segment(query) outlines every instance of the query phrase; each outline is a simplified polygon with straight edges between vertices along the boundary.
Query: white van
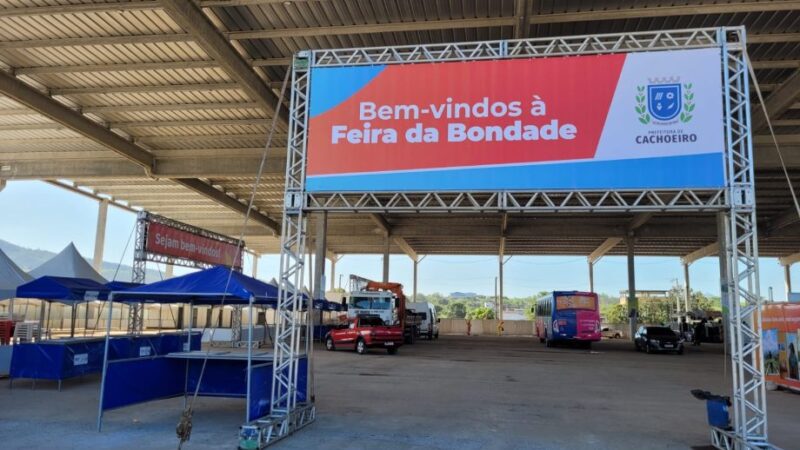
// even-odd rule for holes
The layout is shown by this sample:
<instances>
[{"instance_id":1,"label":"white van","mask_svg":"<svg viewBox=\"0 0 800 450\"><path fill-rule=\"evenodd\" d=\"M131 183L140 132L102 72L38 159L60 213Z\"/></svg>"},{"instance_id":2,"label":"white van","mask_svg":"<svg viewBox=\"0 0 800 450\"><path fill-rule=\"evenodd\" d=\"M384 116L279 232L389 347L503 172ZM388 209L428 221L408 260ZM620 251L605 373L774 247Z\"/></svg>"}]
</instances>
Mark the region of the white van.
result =
<instances>
[{"instance_id":1,"label":"white van","mask_svg":"<svg viewBox=\"0 0 800 450\"><path fill-rule=\"evenodd\" d=\"M421 323L419 329L419 336L428 338L429 339L438 339L439 335L439 319L437 316L435 306L428 302L418 302L414 303L406 303L406 309L414 311L415 315L421 316Z\"/></svg>"}]
</instances>

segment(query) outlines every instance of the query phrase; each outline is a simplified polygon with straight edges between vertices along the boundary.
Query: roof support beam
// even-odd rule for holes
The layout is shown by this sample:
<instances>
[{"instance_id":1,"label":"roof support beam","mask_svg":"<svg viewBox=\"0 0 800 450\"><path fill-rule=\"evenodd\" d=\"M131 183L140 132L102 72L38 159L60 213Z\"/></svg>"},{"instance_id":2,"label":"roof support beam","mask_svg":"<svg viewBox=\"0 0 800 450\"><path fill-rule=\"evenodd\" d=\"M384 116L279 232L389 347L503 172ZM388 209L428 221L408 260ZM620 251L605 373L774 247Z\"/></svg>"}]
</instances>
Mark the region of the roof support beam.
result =
<instances>
[{"instance_id":1,"label":"roof support beam","mask_svg":"<svg viewBox=\"0 0 800 450\"><path fill-rule=\"evenodd\" d=\"M622 242L623 238L619 237L611 237L613 238L608 238L589 255L588 258L589 263L592 264L596 263L600 259L607 253L615 247L621 242Z\"/></svg>"},{"instance_id":2,"label":"roof support beam","mask_svg":"<svg viewBox=\"0 0 800 450\"><path fill-rule=\"evenodd\" d=\"M781 1L771 2L741 1L743 2L708 4L699 5L695 4L672 6L660 6L598 10L591 10L576 12L541 14L529 18L532 24L547 24L571 22L636 19L674 16L724 14L776 11L787 11L800 9L800 1Z\"/></svg>"},{"instance_id":3,"label":"roof support beam","mask_svg":"<svg viewBox=\"0 0 800 450\"><path fill-rule=\"evenodd\" d=\"M791 207L770 219L763 231L763 236L771 236L781 229L791 225L800 221L797 210L793 207Z\"/></svg>"},{"instance_id":4,"label":"roof support beam","mask_svg":"<svg viewBox=\"0 0 800 450\"><path fill-rule=\"evenodd\" d=\"M392 235L392 226L383 215L377 214L370 214L370 217L373 221L383 232L384 236L390 237L395 244L399 247L414 261L418 261L418 254L408 243L403 237Z\"/></svg>"},{"instance_id":5,"label":"roof support beam","mask_svg":"<svg viewBox=\"0 0 800 450\"><path fill-rule=\"evenodd\" d=\"M779 261L780 265L784 266L788 266L795 263L800 262L800 253L795 253L787 256L781 257L780 256Z\"/></svg>"},{"instance_id":6,"label":"roof support beam","mask_svg":"<svg viewBox=\"0 0 800 450\"><path fill-rule=\"evenodd\" d=\"M776 88L764 101L768 116L773 120L777 119L785 112L790 109L800 96L800 70L796 70L793 74ZM754 105L752 123L752 129L755 133L767 126L767 123L761 105Z\"/></svg>"},{"instance_id":7,"label":"roof support beam","mask_svg":"<svg viewBox=\"0 0 800 450\"><path fill-rule=\"evenodd\" d=\"M0 171L0 178L21 180L32 179L70 179L139 178L144 176L143 170L130 162L120 159L61 159L55 158L8 161L3 161L3 153L0 151L0 164L8 169ZM154 159L153 176L161 178L218 178L254 176L254 168L260 164L260 157L243 157L231 158L209 157L194 158L165 157ZM267 158L264 173L265 177L282 175L285 171L285 157Z\"/></svg>"},{"instance_id":8,"label":"roof support beam","mask_svg":"<svg viewBox=\"0 0 800 450\"><path fill-rule=\"evenodd\" d=\"M599 261L601 258L615 247L624 239L620 237L611 237L606 239L603 243L588 256L588 261L590 265L592 265ZM639 213L633 217L627 227L627 234L633 233L644 225L648 221L652 218L653 213Z\"/></svg>"},{"instance_id":9,"label":"roof support beam","mask_svg":"<svg viewBox=\"0 0 800 450\"><path fill-rule=\"evenodd\" d=\"M241 109L258 109L259 105L254 102L221 102L217 103L184 103L162 104L138 104L105 106L101 105L93 106L83 106L81 111L85 114L99 114L129 112L171 111L204 110ZM4 110L0 110L0 115L3 115Z\"/></svg>"},{"instance_id":10,"label":"roof support beam","mask_svg":"<svg viewBox=\"0 0 800 450\"><path fill-rule=\"evenodd\" d=\"M135 144L114 133L56 101L43 95L7 73L0 71L0 93L33 110L114 151L145 170L139 170L139 176L152 171L155 165L156 159L152 154ZM175 181L233 210L243 214L247 212L247 206L200 180L189 178L181 178ZM254 210L251 214L255 221L264 225L276 232L280 232L277 222ZM250 166L251 175L255 166Z\"/></svg>"},{"instance_id":11,"label":"roof support beam","mask_svg":"<svg viewBox=\"0 0 800 450\"><path fill-rule=\"evenodd\" d=\"M158 4L155 0L135 0L110 3L98 3L72 4L45 6L17 7L4 9L0 9L0 17L70 14L99 12L155 9L159 8Z\"/></svg>"},{"instance_id":12,"label":"roof support beam","mask_svg":"<svg viewBox=\"0 0 800 450\"><path fill-rule=\"evenodd\" d=\"M638 213L632 219L628 226L628 231L633 232L641 227L653 217L654 213Z\"/></svg>"},{"instance_id":13,"label":"roof support beam","mask_svg":"<svg viewBox=\"0 0 800 450\"><path fill-rule=\"evenodd\" d=\"M331 35L343 35L453 29L513 26L516 21L514 17L498 17L494 18L480 18L393 23L300 28L231 32L223 34L229 39L235 40L256 39L275 39L297 37L309 37ZM117 36L83 37L5 41L0 41L0 49L50 48L72 46L98 46L180 42L190 42L194 40L192 36L186 33L174 33L172 34L152 34ZM748 35L748 43L752 44L769 43L800 42L800 33L769 33ZM599 20L595 10L577 13L563 13L570 15L549 14L537 15L530 18L530 24L566 22L574 14L583 14L581 21ZM680 10L687 14L694 14L693 9L682 5ZM729 4L720 4L708 6L720 6ZM658 8L644 8L650 11ZM764 2L764 5L773 4ZM560 16L559 18L547 16Z\"/></svg>"},{"instance_id":14,"label":"roof support beam","mask_svg":"<svg viewBox=\"0 0 800 450\"><path fill-rule=\"evenodd\" d=\"M705 257L713 255L719 253L719 243L715 242L692 252L681 258L681 263L685 265L689 265L696 261Z\"/></svg>"},{"instance_id":15,"label":"roof support beam","mask_svg":"<svg viewBox=\"0 0 800 450\"><path fill-rule=\"evenodd\" d=\"M190 42L194 39L189 34L183 33L175 34L150 34L107 36L45 39L22 40L10 41L0 41L0 49L14 49L47 48L77 46L98 46L119 45L138 44L159 43Z\"/></svg>"},{"instance_id":16,"label":"roof support beam","mask_svg":"<svg viewBox=\"0 0 800 450\"><path fill-rule=\"evenodd\" d=\"M514 39L522 39L527 37L528 31L530 24L529 14L530 8L530 4L529 0L515 0L514 6L515 10L514 14L515 16L514 31L513 33Z\"/></svg>"},{"instance_id":17,"label":"roof support beam","mask_svg":"<svg viewBox=\"0 0 800 450\"><path fill-rule=\"evenodd\" d=\"M215 68L220 66L217 62L212 60L192 60L188 61L168 61L137 63L95 64L64 66L42 66L22 67L13 69L16 75L26 75L76 73L121 72L153 70L182 70ZM255 67L286 66L291 64L291 58L269 58L263 59L249 60L249 64Z\"/></svg>"},{"instance_id":18,"label":"roof support beam","mask_svg":"<svg viewBox=\"0 0 800 450\"><path fill-rule=\"evenodd\" d=\"M69 183L55 180L45 180L46 183L98 201L109 201L110 205L111 205L129 212L136 213L139 211L126 204L121 202L113 198L109 198L101 196L96 193L82 189L73 183Z\"/></svg>"},{"instance_id":19,"label":"roof support beam","mask_svg":"<svg viewBox=\"0 0 800 450\"><path fill-rule=\"evenodd\" d=\"M304 37L313 37L343 35L383 33L457 29L462 28L480 28L504 26L514 26L515 19L511 17L496 17L492 18L476 18L445 20L422 21L367 24L326 26L302 28L288 28L265 30L239 31L226 33L227 37L232 40L267 39L278 39Z\"/></svg>"},{"instance_id":20,"label":"roof support beam","mask_svg":"<svg viewBox=\"0 0 800 450\"><path fill-rule=\"evenodd\" d=\"M242 88L236 83L189 83L185 84L169 84L147 85L128 85L106 86L57 88L50 89L50 94L64 96L70 95L93 94L130 93L172 92L187 91L207 91L234 90Z\"/></svg>"},{"instance_id":21,"label":"roof support beam","mask_svg":"<svg viewBox=\"0 0 800 450\"><path fill-rule=\"evenodd\" d=\"M155 160L152 154L135 144L114 133L54 100L43 95L36 90L3 71L0 71L0 93L52 120L85 136L90 139L111 149L148 171L152 169Z\"/></svg>"},{"instance_id":22,"label":"roof support beam","mask_svg":"<svg viewBox=\"0 0 800 450\"><path fill-rule=\"evenodd\" d=\"M206 197L215 202L240 213L245 216L248 211L248 205L237 199L201 180L192 178L179 178L174 181ZM263 214L254 208L250 210L249 217L254 221L263 225L272 230L276 235L280 235L280 224L276 221Z\"/></svg>"},{"instance_id":23,"label":"roof support beam","mask_svg":"<svg viewBox=\"0 0 800 450\"><path fill-rule=\"evenodd\" d=\"M234 79L240 84L249 97L257 102L270 114L274 114L279 99L255 72L252 68L210 21L204 13L192 2L181 0L159 0L164 9L180 27L194 37L197 43ZM286 123L288 123L288 114L284 112L281 116Z\"/></svg>"}]
</instances>

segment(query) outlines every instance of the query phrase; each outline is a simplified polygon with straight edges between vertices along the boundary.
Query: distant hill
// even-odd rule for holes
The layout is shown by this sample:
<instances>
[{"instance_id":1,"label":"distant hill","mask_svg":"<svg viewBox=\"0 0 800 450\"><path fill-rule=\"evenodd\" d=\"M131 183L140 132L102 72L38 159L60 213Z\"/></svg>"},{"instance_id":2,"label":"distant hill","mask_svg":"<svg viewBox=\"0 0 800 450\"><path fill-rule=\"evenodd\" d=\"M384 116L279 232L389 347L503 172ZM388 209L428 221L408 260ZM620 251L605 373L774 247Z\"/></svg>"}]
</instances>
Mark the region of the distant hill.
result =
<instances>
[{"instance_id":1,"label":"distant hill","mask_svg":"<svg viewBox=\"0 0 800 450\"><path fill-rule=\"evenodd\" d=\"M42 264L54 256L53 252L37 249L32 249L20 246L4 240L0 239L0 249L7 254L10 259L16 263L19 267L28 272ZM128 265L121 265L117 272L117 267L118 263L104 261L100 272L103 277L109 280L130 281L132 277L132 267ZM157 270L148 269L146 275L147 282L160 281L162 277ZM89 263L92 263L93 258L86 258Z\"/></svg>"},{"instance_id":2,"label":"distant hill","mask_svg":"<svg viewBox=\"0 0 800 450\"><path fill-rule=\"evenodd\" d=\"M464 298L465 299L478 297L478 294L473 292L454 292L449 294L449 297L455 299L460 299Z\"/></svg>"}]
</instances>

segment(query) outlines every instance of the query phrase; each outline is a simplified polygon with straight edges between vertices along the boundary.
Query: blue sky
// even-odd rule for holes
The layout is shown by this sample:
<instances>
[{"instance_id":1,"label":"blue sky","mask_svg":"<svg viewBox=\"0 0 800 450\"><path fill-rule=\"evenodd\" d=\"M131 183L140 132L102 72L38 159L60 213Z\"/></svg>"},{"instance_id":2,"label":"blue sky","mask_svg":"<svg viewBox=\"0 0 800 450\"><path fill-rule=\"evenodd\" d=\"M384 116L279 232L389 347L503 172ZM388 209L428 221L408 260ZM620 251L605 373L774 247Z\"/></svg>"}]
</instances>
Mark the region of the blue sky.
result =
<instances>
[{"instance_id":1,"label":"blue sky","mask_svg":"<svg viewBox=\"0 0 800 450\"><path fill-rule=\"evenodd\" d=\"M31 181L10 182L0 194L0 210L4 213L0 223L0 238L22 246L58 252L72 240L85 258L93 255L97 210L96 201L41 182ZM515 256L505 265L505 295L510 296L528 296L541 290L588 289L588 271L585 257L575 256ZM498 258L491 256L428 256L419 264L419 291L425 293L476 292L480 294L493 294ZM104 260L132 264L132 243L125 249L135 223L135 215L112 206L109 210ZM654 257L637 257L637 289L668 289L677 280L682 284L683 274L678 258ZM605 257L595 267L595 291L615 295L627 287L626 264L624 257ZM337 285L340 273L345 289L348 275L352 273L375 279L381 278L381 255L347 255L337 263ZM717 259L710 256L691 265L691 287L713 295L720 293ZM784 298L783 271L775 258L761 258L761 291L766 297L769 285L773 287L776 300ZM390 261L391 280L403 283L410 292L412 283L412 261L404 255L394 255ZM259 260L259 277L268 280L277 276L278 256L266 255ZM800 286L800 269L793 270L793 286ZM250 259L245 261L245 272L250 273ZM176 267L176 273L184 272Z\"/></svg>"}]
</instances>

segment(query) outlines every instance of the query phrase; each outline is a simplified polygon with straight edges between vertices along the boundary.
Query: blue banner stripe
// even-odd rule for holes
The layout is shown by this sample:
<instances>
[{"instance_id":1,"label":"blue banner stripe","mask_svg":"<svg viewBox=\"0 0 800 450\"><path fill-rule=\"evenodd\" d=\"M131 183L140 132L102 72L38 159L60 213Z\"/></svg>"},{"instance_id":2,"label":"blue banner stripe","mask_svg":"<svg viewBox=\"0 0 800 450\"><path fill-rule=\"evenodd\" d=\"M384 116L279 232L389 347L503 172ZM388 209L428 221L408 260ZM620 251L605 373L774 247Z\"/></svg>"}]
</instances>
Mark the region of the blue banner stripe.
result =
<instances>
[{"instance_id":1,"label":"blue banner stripe","mask_svg":"<svg viewBox=\"0 0 800 450\"><path fill-rule=\"evenodd\" d=\"M308 176L306 182L306 190L310 192L363 191L453 191L567 189L642 189L719 188L725 185L722 152L695 155L616 160L585 161L564 163L511 165L452 169L444 169L338 175Z\"/></svg>"},{"instance_id":2,"label":"blue banner stripe","mask_svg":"<svg viewBox=\"0 0 800 450\"><path fill-rule=\"evenodd\" d=\"M333 67L323 68L315 68L311 70L310 116L315 117L339 105L357 93L382 72L385 66L380 65L372 66Z\"/></svg>"}]
</instances>

